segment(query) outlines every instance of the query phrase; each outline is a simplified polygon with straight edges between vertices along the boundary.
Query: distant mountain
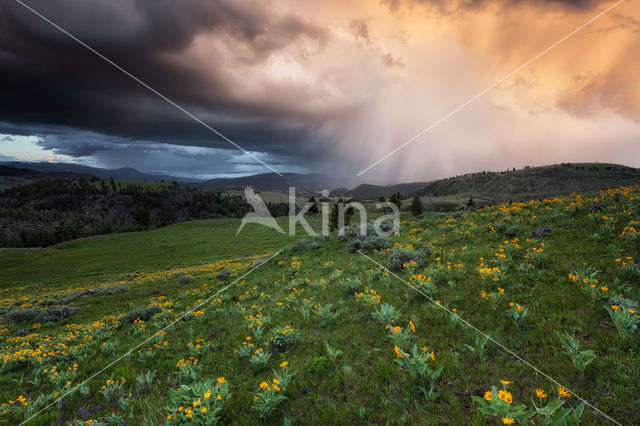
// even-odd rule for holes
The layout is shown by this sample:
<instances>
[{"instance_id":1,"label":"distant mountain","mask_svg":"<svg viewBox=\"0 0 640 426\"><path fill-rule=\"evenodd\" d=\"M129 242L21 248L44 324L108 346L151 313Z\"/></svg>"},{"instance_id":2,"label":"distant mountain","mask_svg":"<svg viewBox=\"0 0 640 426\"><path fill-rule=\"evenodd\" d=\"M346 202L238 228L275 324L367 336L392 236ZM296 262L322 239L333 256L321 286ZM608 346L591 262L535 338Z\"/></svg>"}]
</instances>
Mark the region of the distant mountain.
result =
<instances>
[{"instance_id":1,"label":"distant mountain","mask_svg":"<svg viewBox=\"0 0 640 426\"><path fill-rule=\"evenodd\" d=\"M51 172L47 173L27 168L19 168L4 166L0 165L0 190L12 187L16 185L26 184L38 180L48 178L77 179L81 177L89 180L93 175L64 172Z\"/></svg>"},{"instance_id":2,"label":"distant mountain","mask_svg":"<svg viewBox=\"0 0 640 426\"><path fill-rule=\"evenodd\" d=\"M565 163L560 165L535 167L499 172L479 172L427 182L406 183L383 186L364 184L350 190L337 190L332 192L332 196L352 197L361 200L374 199L382 196L387 197L398 191L404 197L418 195L424 197L438 197L454 195L482 196L496 201L523 200L569 194L573 192L585 193L627 185L640 185L640 169L615 164L593 163Z\"/></svg>"},{"instance_id":3,"label":"distant mountain","mask_svg":"<svg viewBox=\"0 0 640 426\"><path fill-rule=\"evenodd\" d=\"M274 173L268 173L249 176L233 178L219 178L213 179L197 184L191 185L204 190L223 190L229 187L243 187L250 186L264 191L283 192L288 192L288 187L294 187L298 190L307 191L319 191L325 189L330 189L346 185L349 179L323 174L307 174L285 173L281 176Z\"/></svg>"},{"instance_id":4,"label":"distant mountain","mask_svg":"<svg viewBox=\"0 0 640 426\"><path fill-rule=\"evenodd\" d=\"M50 177L67 178L76 178L80 176L86 178L90 178L95 175L89 174L82 174L70 172L57 171L53 172L44 172L28 168L19 168L0 165L0 176L11 177L16 177L26 179L38 179Z\"/></svg>"},{"instance_id":5,"label":"distant mountain","mask_svg":"<svg viewBox=\"0 0 640 426\"><path fill-rule=\"evenodd\" d=\"M1 165L8 167L30 169L38 172L47 173L72 173L90 176L97 176L103 179L108 179L112 177L117 180L152 181L158 182L162 180L168 182L175 181L189 183L202 181L198 179L177 177L169 175L158 175L141 172L133 168L105 169L81 165L65 163L31 162L8 162Z\"/></svg>"},{"instance_id":6,"label":"distant mountain","mask_svg":"<svg viewBox=\"0 0 640 426\"><path fill-rule=\"evenodd\" d=\"M342 188L331 191L331 196L350 197L362 200L378 198L381 196L388 197L397 192L404 196L410 195L424 188L428 184L424 182L416 182L414 183L406 183L386 185L362 184L353 189Z\"/></svg>"},{"instance_id":7,"label":"distant mountain","mask_svg":"<svg viewBox=\"0 0 640 426\"><path fill-rule=\"evenodd\" d=\"M289 187L294 187L298 190L305 191L317 191L345 186L352 182L353 178L342 178L334 175L320 174L307 174L285 173L281 176L274 173L269 173L233 178L218 178L204 181L200 179L178 177L169 175L158 175L142 172L132 168L106 169L66 163L28 162L6 162L0 164L0 177L6 176L15 179L38 179L49 177L76 178L80 176L87 178L95 176L105 179L113 178L117 180L145 181L156 182L163 180L167 182L175 181L198 189L219 191L231 188L236 189L251 186L264 191L287 192Z\"/></svg>"}]
</instances>

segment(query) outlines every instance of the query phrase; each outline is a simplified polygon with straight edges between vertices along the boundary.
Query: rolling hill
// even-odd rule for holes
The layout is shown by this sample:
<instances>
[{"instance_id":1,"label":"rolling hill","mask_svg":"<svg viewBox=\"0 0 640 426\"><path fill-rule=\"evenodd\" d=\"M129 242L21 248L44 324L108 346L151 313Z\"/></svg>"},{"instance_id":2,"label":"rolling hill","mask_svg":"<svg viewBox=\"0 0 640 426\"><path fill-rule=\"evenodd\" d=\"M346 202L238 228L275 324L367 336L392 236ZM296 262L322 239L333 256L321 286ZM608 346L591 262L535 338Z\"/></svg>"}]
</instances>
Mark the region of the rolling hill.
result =
<instances>
[{"instance_id":1,"label":"rolling hill","mask_svg":"<svg viewBox=\"0 0 640 426\"><path fill-rule=\"evenodd\" d=\"M124 424L204 425L223 424L460 424L483 425L516 424L598 425L613 417L617 424L640 424L637 406L640 279L640 237L635 220L640 210L640 188L626 188L568 198L497 205L482 210L415 218L405 215L396 235L359 234L355 224L341 236L310 238L298 225L298 238L255 224L238 234L239 219L192 221L149 231L83 238L38 250L0 250L0 424ZM310 226L319 230L321 217L315 217Z\"/></svg>"},{"instance_id":2,"label":"rolling hill","mask_svg":"<svg viewBox=\"0 0 640 426\"><path fill-rule=\"evenodd\" d=\"M96 176L104 179L108 179L112 177L117 180L142 181L147 181L158 182L163 180L169 182L173 181L182 182L200 182L200 179L178 177L169 175L160 175L142 172L133 168L126 167L115 169L107 169L75 164L63 163L33 162L9 162L0 164L5 168L17 168L28 169L43 173L56 173L73 174L89 176ZM51 176L55 178L61 176Z\"/></svg>"},{"instance_id":3,"label":"rolling hill","mask_svg":"<svg viewBox=\"0 0 640 426\"><path fill-rule=\"evenodd\" d=\"M586 163L563 163L565 164L536 167L527 167L523 169L498 172L479 172L427 182L406 183L383 186L364 184L350 190L334 190L332 196L352 197L358 200L374 199L381 196L388 197L397 191L404 197L418 195L422 197L438 197L454 195L479 196L492 199L496 201L523 200L570 194L574 192L590 192L622 186L640 184L640 169L614 164Z\"/></svg>"},{"instance_id":4,"label":"rolling hill","mask_svg":"<svg viewBox=\"0 0 640 426\"><path fill-rule=\"evenodd\" d=\"M285 173L281 176L274 173L267 173L233 178L220 178L209 180L199 184L192 185L204 190L222 190L229 187L242 187L251 186L265 191L282 192L288 192L289 187L294 187L298 190L307 191L319 191L325 189L330 189L345 185L345 183L352 179L336 176L316 173L308 174Z\"/></svg>"}]
</instances>

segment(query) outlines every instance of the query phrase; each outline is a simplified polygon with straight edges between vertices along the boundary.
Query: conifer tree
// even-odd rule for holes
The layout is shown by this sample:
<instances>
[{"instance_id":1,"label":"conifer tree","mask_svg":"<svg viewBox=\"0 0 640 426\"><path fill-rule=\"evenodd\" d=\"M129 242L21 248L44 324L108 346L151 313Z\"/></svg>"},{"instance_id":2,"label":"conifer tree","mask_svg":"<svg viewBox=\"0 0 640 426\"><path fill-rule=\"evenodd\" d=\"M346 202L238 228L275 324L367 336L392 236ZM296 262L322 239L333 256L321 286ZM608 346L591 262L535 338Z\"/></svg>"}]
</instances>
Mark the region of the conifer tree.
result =
<instances>
[{"instance_id":1,"label":"conifer tree","mask_svg":"<svg viewBox=\"0 0 640 426\"><path fill-rule=\"evenodd\" d=\"M411 205L411 210L412 214L416 217L419 217L423 215L424 209L422 202L419 196L416 195L413 199Z\"/></svg>"},{"instance_id":2,"label":"conifer tree","mask_svg":"<svg viewBox=\"0 0 640 426\"><path fill-rule=\"evenodd\" d=\"M310 196L312 197L307 202L311 204L311 206L307 212L310 214L314 214L312 215L318 214L319 210L318 209L317 202L314 196Z\"/></svg>"}]
</instances>

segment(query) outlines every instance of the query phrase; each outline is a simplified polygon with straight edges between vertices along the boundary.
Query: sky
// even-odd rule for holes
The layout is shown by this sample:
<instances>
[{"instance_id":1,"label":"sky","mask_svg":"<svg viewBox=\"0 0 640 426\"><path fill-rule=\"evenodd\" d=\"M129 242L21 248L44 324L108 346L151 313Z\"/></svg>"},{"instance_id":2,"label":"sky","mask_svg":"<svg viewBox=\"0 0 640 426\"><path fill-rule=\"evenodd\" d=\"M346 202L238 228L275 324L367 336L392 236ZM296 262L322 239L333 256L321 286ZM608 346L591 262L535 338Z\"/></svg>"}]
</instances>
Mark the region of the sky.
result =
<instances>
[{"instance_id":1,"label":"sky","mask_svg":"<svg viewBox=\"0 0 640 426\"><path fill-rule=\"evenodd\" d=\"M427 180L471 172L567 162L598 161L640 166L640 3L626 0L486 92L482 92L616 2L593 0L320 0L122 0L107 2L100 0L21 0L29 6L279 172L320 172L352 178L433 124L437 125L361 175L363 181L388 182ZM0 3L0 160L71 162L106 168L133 167L143 171L201 178L266 173L270 170L15 1Z\"/></svg>"}]
</instances>

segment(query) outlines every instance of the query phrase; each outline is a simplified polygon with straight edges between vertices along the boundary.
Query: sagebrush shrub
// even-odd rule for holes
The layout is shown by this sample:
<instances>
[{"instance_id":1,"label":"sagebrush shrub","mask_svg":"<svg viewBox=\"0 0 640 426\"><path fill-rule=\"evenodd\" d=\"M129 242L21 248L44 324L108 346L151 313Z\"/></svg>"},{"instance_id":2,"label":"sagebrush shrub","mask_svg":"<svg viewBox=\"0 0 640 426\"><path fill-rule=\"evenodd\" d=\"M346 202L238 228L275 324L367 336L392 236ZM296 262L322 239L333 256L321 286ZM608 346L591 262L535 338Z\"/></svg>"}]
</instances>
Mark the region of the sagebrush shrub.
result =
<instances>
[{"instance_id":1,"label":"sagebrush shrub","mask_svg":"<svg viewBox=\"0 0 640 426\"><path fill-rule=\"evenodd\" d=\"M216 274L216 279L218 279L220 281L224 281L228 279L232 272L232 271L226 268L225 268L221 270Z\"/></svg>"},{"instance_id":2,"label":"sagebrush shrub","mask_svg":"<svg viewBox=\"0 0 640 426\"><path fill-rule=\"evenodd\" d=\"M347 249L350 253L354 253L362 248L362 241L358 239L351 239L347 245Z\"/></svg>"},{"instance_id":3,"label":"sagebrush shrub","mask_svg":"<svg viewBox=\"0 0 640 426\"><path fill-rule=\"evenodd\" d=\"M158 313L162 311L162 309L156 305L152 305L147 307L137 307L132 309L122 318L121 323L124 324L131 324L138 319L146 322Z\"/></svg>"},{"instance_id":4,"label":"sagebrush shrub","mask_svg":"<svg viewBox=\"0 0 640 426\"><path fill-rule=\"evenodd\" d=\"M386 249L390 248L392 244L391 240L387 237L377 236L373 236L375 237L370 237L366 239L362 242L362 250L368 252L376 250Z\"/></svg>"},{"instance_id":5,"label":"sagebrush shrub","mask_svg":"<svg viewBox=\"0 0 640 426\"><path fill-rule=\"evenodd\" d=\"M301 251L306 250L309 243L309 241L305 239L299 239L301 240L297 240L294 246L294 250L299 251Z\"/></svg>"},{"instance_id":6,"label":"sagebrush shrub","mask_svg":"<svg viewBox=\"0 0 640 426\"><path fill-rule=\"evenodd\" d=\"M404 268L404 264L412 261L416 262L417 267L421 267L425 265L424 261L417 251L408 249L400 248L394 248L389 254L388 269L395 271L400 271Z\"/></svg>"},{"instance_id":7,"label":"sagebrush shrub","mask_svg":"<svg viewBox=\"0 0 640 426\"><path fill-rule=\"evenodd\" d=\"M129 285L109 285L111 286L106 286L89 289L77 290L67 295L41 301L39 304L42 306L57 305L66 305L82 297L95 295L100 296L112 294L117 294L125 292L129 290Z\"/></svg>"},{"instance_id":8,"label":"sagebrush shrub","mask_svg":"<svg viewBox=\"0 0 640 426\"><path fill-rule=\"evenodd\" d=\"M41 309L37 308L17 309L18 308L12 309L5 313L4 317L6 321L16 323L16 324L29 321L33 321L37 323L58 322L62 321L71 316L76 315L79 311L79 307L60 306L58 307Z\"/></svg>"}]
</instances>

